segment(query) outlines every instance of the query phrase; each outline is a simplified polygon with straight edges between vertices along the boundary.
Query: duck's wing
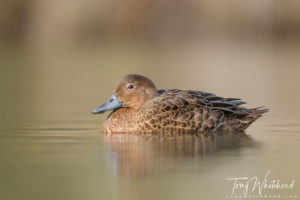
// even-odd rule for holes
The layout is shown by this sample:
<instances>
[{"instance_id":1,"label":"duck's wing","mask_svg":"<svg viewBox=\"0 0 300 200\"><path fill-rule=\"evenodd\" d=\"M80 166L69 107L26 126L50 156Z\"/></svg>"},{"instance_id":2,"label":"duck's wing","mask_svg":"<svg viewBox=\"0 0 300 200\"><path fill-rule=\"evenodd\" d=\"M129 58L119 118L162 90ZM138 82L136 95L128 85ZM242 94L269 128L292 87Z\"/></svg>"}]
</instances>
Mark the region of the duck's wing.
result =
<instances>
[{"instance_id":1,"label":"duck's wing","mask_svg":"<svg viewBox=\"0 0 300 200\"><path fill-rule=\"evenodd\" d=\"M160 90L157 97L147 102L140 111L143 115L143 117L139 119L138 124L139 128L145 131L149 130L153 131L172 132L191 132L198 131L202 132L215 131L242 131L250 125L254 121L264 113L267 112L267 109L250 109L239 106L246 103L237 98L225 98L217 96L213 94L199 91L181 90Z\"/></svg>"},{"instance_id":2,"label":"duck's wing","mask_svg":"<svg viewBox=\"0 0 300 200\"><path fill-rule=\"evenodd\" d=\"M180 107L184 107L184 109L203 107L208 108L212 110L218 110L222 111L226 114L233 114L239 116L244 116L250 113L252 109L249 109L239 106L247 103L238 98L224 98L219 96L213 95L215 94L205 92L188 90L179 90L173 89L171 90L159 90L159 97L161 102L162 100L166 104L173 108L175 106Z\"/></svg>"}]
</instances>

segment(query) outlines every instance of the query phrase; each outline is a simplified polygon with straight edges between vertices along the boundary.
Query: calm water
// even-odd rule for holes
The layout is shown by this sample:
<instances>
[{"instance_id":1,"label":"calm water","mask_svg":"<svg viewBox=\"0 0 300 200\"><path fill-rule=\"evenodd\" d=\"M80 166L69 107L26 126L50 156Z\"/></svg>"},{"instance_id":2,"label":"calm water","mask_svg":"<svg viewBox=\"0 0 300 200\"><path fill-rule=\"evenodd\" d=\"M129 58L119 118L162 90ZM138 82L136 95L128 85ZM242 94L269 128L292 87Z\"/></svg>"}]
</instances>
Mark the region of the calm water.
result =
<instances>
[{"instance_id":1,"label":"calm water","mask_svg":"<svg viewBox=\"0 0 300 200\"><path fill-rule=\"evenodd\" d=\"M267 45L259 49L249 47L239 60L233 60L221 50L218 61L206 57L198 58L195 49L190 50L195 56L180 55L190 64L189 70L175 65L176 60L168 61L168 56L173 58L177 56L166 52L163 56L152 52L150 57L141 54L141 49L135 49L132 54L118 54L114 60L109 54L93 53L81 57L53 55L28 55L16 58L8 54L1 67L1 97L2 95L0 126L0 200L20 199L24 200L43 199L87 199L91 200L98 199L224 199L232 193L233 182L225 179L231 177L258 177L262 179L270 169L268 179L276 179L283 183L289 183L295 179L294 190L265 190L262 194L300 195L300 145L299 84L299 59L293 46L289 46L279 52L275 51L273 46ZM186 88L210 91L224 96L241 97L254 106L266 105L272 111L260 119L243 134L213 135L175 135L171 136L157 135L107 135L100 132L100 127L106 115L95 116L89 113L96 106L104 102L109 96L115 84L121 75L134 72L148 75L156 82L159 88ZM195 76L200 73L218 71L213 78L203 75ZM167 71L172 69L173 75L163 78ZM219 68L217 62L221 62L227 69ZM246 58L252 62L241 65ZM143 60L132 59L133 55ZM231 49L232 55L238 50ZM197 67L200 61L203 67ZM148 53L152 50L142 50Z\"/></svg>"}]
</instances>

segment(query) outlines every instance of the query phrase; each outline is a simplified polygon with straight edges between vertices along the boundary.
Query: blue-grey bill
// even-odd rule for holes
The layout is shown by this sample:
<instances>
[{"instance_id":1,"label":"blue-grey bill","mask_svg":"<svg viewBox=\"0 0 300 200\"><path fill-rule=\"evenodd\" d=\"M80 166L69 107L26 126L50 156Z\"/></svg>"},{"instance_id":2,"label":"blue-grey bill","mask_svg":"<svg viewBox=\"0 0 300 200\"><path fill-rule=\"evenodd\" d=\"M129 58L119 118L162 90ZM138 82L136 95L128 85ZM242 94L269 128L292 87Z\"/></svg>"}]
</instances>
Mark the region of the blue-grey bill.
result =
<instances>
[{"instance_id":1,"label":"blue-grey bill","mask_svg":"<svg viewBox=\"0 0 300 200\"><path fill-rule=\"evenodd\" d=\"M110 110L115 110L119 108L123 107L122 103L120 102L115 94L113 94L109 99L107 102L96 108L91 112L94 114L100 114Z\"/></svg>"}]
</instances>

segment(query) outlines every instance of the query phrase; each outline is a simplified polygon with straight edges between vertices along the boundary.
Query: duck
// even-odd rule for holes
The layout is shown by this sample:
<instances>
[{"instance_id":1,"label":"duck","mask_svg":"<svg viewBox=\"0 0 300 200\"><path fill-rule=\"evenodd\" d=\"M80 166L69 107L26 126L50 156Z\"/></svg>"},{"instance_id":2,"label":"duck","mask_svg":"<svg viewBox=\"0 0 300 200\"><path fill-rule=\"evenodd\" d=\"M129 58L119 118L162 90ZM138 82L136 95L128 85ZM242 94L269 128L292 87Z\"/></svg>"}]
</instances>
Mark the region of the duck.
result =
<instances>
[{"instance_id":1,"label":"duck","mask_svg":"<svg viewBox=\"0 0 300 200\"><path fill-rule=\"evenodd\" d=\"M269 110L263 107L249 108L242 106L245 102L238 98L224 98L211 93L192 90L181 90L177 89L157 90L155 84L147 77L137 74L130 74L122 77L113 91L112 95L107 102L99 106L92 111L93 114L100 114L111 111L102 125L102 131L106 133L160 133L164 134L177 133L199 133L222 132L243 132L256 120Z\"/></svg>"}]
</instances>

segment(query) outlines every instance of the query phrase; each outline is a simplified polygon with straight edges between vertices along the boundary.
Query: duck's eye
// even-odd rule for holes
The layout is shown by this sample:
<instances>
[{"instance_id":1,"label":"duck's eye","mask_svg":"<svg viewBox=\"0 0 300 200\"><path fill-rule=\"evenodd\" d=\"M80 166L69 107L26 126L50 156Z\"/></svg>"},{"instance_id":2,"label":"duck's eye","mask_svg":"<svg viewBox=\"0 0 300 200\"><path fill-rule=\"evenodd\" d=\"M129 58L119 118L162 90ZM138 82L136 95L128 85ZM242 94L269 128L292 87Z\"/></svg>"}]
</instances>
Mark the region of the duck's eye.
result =
<instances>
[{"instance_id":1,"label":"duck's eye","mask_svg":"<svg viewBox=\"0 0 300 200\"><path fill-rule=\"evenodd\" d=\"M134 84L128 84L127 87L129 89L133 89L134 88Z\"/></svg>"}]
</instances>

